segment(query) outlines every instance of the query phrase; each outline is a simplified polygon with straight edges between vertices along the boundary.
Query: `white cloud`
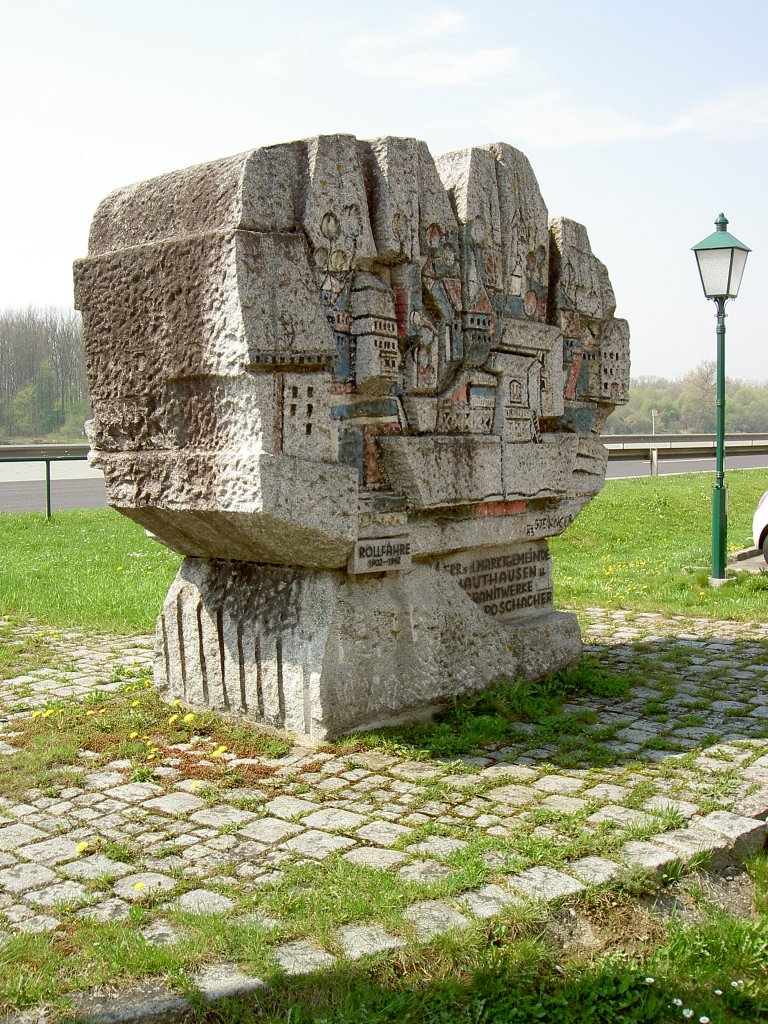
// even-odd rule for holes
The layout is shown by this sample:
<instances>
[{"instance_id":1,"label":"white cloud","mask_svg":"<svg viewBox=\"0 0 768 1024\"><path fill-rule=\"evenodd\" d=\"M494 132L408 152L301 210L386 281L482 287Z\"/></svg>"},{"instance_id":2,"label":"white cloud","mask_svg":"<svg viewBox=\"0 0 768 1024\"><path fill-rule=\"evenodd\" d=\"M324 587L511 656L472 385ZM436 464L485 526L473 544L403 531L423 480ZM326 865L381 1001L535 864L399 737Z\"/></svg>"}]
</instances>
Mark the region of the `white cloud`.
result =
<instances>
[{"instance_id":1,"label":"white cloud","mask_svg":"<svg viewBox=\"0 0 768 1024\"><path fill-rule=\"evenodd\" d=\"M514 136L524 144L551 147L652 140L676 136L693 135L709 139L754 138L768 134L768 85L757 84L733 89L722 98L700 103L690 109L661 120L638 117L606 104L581 103L565 90L550 90L516 98L514 106ZM494 112L485 121L500 126L509 123L509 106Z\"/></svg>"},{"instance_id":2,"label":"white cloud","mask_svg":"<svg viewBox=\"0 0 768 1024\"><path fill-rule=\"evenodd\" d=\"M732 89L719 99L713 99L697 105L679 118L680 130L695 133L708 138L750 138L764 135L768 130L768 84L758 83L751 85L740 86Z\"/></svg>"},{"instance_id":3,"label":"white cloud","mask_svg":"<svg viewBox=\"0 0 768 1024\"><path fill-rule=\"evenodd\" d=\"M491 48L468 48L460 37L466 30L466 19L462 13L446 10L416 20L407 30L390 33L362 32L341 42L341 53L347 64L356 74L400 84L439 87L449 85L469 85L502 75L517 68L520 57L518 48L510 46Z\"/></svg>"},{"instance_id":4,"label":"white cloud","mask_svg":"<svg viewBox=\"0 0 768 1024\"><path fill-rule=\"evenodd\" d=\"M374 78L429 87L469 85L500 76L516 68L518 60L518 51L511 47L494 49L483 49L457 54L448 53L434 48L418 50L398 55L382 54L368 59L359 70Z\"/></svg>"},{"instance_id":5,"label":"white cloud","mask_svg":"<svg viewBox=\"0 0 768 1024\"><path fill-rule=\"evenodd\" d=\"M410 33L411 37L416 36L429 36L458 33L464 29L466 20L463 14L453 11L443 11L421 18L417 23L414 30Z\"/></svg>"}]
</instances>

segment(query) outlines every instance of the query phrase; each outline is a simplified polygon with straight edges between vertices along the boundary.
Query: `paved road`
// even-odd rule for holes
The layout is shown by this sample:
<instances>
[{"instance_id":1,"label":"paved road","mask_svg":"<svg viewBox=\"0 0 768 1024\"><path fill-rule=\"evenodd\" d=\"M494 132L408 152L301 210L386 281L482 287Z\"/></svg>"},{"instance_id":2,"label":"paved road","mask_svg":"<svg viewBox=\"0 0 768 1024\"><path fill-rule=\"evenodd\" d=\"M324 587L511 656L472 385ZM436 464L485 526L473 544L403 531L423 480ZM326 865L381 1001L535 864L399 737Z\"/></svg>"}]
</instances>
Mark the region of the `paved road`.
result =
<instances>
[{"instance_id":1,"label":"paved road","mask_svg":"<svg viewBox=\"0 0 768 1024\"><path fill-rule=\"evenodd\" d=\"M74 509L99 508L107 505L104 483L101 478L94 479L77 479L51 480L52 511ZM45 481L0 483L0 512L8 512L45 511Z\"/></svg>"}]
</instances>

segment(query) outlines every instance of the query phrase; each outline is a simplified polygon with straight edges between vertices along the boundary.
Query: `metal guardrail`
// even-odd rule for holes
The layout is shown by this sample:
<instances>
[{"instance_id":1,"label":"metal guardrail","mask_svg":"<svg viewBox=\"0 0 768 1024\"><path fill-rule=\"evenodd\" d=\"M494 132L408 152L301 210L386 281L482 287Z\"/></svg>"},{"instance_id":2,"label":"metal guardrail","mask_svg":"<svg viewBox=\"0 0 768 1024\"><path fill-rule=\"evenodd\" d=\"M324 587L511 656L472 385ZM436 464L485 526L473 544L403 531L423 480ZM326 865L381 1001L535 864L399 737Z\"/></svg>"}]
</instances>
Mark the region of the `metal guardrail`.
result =
<instances>
[{"instance_id":1,"label":"metal guardrail","mask_svg":"<svg viewBox=\"0 0 768 1024\"><path fill-rule=\"evenodd\" d=\"M86 461L90 445L60 445L38 446L0 445L0 462L17 463L41 462L45 464L45 495L46 519L50 520L52 515L51 504L51 463L61 461Z\"/></svg>"},{"instance_id":2,"label":"metal guardrail","mask_svg":"<svg viewBox=\"0 0 768 1024\"><path fill-rule=\"evenodd\" d=\"M609 460L627 460L647 457L650 463L650 475L657 476L659 459L709 455L714 457L716 449L716 439L714 434L680 434L678 435L602 435L601 439L608 452ZM727 433L725 437L725 455L754 454L768 454L768 434Z\"/></svg>"}]
</instances>

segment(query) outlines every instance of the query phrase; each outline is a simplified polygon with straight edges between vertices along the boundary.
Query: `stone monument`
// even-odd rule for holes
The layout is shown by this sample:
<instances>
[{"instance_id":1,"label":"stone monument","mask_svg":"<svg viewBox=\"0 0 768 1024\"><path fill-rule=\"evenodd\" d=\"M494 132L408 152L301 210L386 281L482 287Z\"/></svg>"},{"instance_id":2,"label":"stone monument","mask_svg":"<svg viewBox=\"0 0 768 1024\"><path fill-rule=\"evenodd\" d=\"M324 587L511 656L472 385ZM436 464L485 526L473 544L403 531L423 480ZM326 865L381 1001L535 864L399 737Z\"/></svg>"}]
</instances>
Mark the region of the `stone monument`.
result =
<instances>
[{"instance_id":1,"label":"stone monument","mask_svg":"<svg viewBox=\"0 0 768 1024\"><path fill-rule=\"evenodd\" d=\"M91 226L88 257L75 264L76 302L83 315L94 417L89 426L93 464L103 470L109 503L186 557L158 618L155 681L165 695L319 739L428 714L449 697L479 690L500 674L535 678L577 660L581 644L576 618L554 610L548 537L561 533L603 484L607 457L598 435L611 409L628 398L628 324L614 317L615 298L605 266L592 254L585 227L564 218L550 221L527 157L503 143L433 157L418 140L390 137L367 142L338 134L263 148L119 189L101 202Z\"/></svg>"}]
</instances>

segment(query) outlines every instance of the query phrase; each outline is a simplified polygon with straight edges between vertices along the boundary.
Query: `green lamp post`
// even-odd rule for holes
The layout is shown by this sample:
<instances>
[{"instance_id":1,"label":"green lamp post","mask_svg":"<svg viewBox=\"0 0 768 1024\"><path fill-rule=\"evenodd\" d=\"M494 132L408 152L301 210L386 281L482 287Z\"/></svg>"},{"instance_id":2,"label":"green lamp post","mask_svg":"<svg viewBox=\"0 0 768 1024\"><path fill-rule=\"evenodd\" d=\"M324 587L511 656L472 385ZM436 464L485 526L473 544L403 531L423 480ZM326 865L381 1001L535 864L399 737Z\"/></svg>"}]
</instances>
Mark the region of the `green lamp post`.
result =
<instances>
[{"instance_id":1,"label":"green lamp post","mask_svg":"<svg viewBox=\"0 0 768 1024\"><path fill-rule=\"evenodd\" d=\"M693 247L705 296L716 303L717 331L717 409L716 434L716 481L713 492L712 567L711 585L717 586L726 580L727 494L724 478L725 385L725 301L737 297L748 253L752 251L727 231L728 221L722 212L714 223L717 230Z\"/></svg>"}]
</instances>

